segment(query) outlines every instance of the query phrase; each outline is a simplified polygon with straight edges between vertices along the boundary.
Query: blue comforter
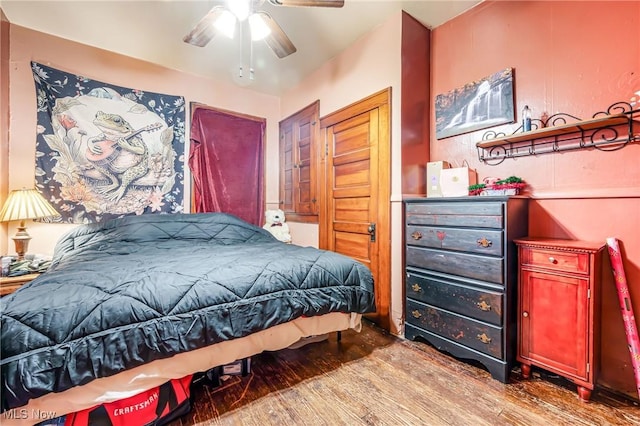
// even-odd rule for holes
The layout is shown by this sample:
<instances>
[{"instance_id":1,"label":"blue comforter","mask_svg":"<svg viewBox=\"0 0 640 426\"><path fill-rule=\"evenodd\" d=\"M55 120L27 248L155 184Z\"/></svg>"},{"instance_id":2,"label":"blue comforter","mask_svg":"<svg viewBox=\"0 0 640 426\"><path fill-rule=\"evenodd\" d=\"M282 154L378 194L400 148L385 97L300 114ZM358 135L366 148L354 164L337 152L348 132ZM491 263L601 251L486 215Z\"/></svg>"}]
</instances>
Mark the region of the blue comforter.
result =
<instances>
[{"instance_id":1,"label":"blue comforter","mask_svg":"<svg viewBox=\"0 0 640 426\"><path fill-rule=\"evenodd\" d=\"M300 317L336 312L368 313L375 310L372 275L364 265L338 253L281 243L266 231L226 214L201 214L129 216L99 224L78 227L63 237L57 244L50 270L11 295L0 299L2 400L4 409L21 406L29 400L51 392L59 392L151 361L219 342L244 336Z\"/></svg>"}]
</instances>

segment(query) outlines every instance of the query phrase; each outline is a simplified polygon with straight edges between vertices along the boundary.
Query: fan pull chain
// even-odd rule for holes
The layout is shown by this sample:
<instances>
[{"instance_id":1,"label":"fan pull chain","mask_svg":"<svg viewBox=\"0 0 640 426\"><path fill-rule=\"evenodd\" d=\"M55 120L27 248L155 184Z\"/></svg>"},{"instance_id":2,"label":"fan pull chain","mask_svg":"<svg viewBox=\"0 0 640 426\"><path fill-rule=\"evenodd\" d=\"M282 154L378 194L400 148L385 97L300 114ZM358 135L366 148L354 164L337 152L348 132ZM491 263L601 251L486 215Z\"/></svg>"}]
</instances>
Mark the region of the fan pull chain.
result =
<instances>
[{"instance_id":1,"label":"fan pull chain","mask_svg":"<svg viewBox=\"0 0 640 426\"><path fill-rule=\"evenodd\" d=\"M249 70L249 78L252 82L254 80L255 76L254 77L253 58L253 42L250 38L249 44L250 42L250 51Z\"/></svg>"},{"instance_id":2,"label":"fan pull chain","mask_svg":"<svg viewBox=\"0 0 640 426\"><path fill-rule=\"evenodd\" d=\"M241 80L243 77L243 46L244 42L243 37L243 25L241 24L237 27L239 27L239 38L238 36L240 46L239 51L240 64L239 69L239 73L238 75Z\"/></svg>"}]
</instances>

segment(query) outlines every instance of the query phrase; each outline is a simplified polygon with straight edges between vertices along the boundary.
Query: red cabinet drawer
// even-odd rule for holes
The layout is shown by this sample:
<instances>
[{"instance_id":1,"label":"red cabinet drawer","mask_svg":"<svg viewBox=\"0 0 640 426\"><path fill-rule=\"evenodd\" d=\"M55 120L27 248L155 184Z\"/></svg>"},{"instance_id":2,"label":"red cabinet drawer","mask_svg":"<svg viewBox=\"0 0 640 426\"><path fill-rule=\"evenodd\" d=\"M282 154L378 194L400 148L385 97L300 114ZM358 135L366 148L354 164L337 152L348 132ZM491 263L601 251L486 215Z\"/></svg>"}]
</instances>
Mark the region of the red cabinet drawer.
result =
<instances>
[{"instance_id":1,"label":"red cabinet drawer","mask_svg":"<svg viewBox=\"0 0 640 426\"><path fill-rule=\"evenodd\" d=\"M589 274L589 253L566 252L555 250L547 250L539 248L521 247L521 264L524 266L532 266L552 270L585 274Z\"/></svg>"}]
</instances>

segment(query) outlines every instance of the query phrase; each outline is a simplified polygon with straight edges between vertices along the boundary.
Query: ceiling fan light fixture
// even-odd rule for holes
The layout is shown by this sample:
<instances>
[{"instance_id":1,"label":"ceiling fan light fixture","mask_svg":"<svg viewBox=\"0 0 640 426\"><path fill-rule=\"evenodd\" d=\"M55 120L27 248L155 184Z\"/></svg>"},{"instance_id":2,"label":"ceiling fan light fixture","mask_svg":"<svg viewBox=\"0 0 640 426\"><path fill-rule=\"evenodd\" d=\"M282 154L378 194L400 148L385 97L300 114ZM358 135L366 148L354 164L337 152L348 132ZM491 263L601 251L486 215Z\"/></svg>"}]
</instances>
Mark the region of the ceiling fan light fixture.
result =
<instances>
[{"instance_id":1,"label":"ceiling fan light fixture","mask_svg":"<svg viewBox=\"0 0 640 426\"><path fill-rule=\"evenodd\" d=\"M340 8L344 6L344 0L267 0L272 4L276 6L289 6L312 7L329 7Z\"/></svg>"},{"instance_id":2,"label":"ceiling fan light fixture","mask_svg":"<svg viewBox=\"0 0 640 426\"><path fill-rule=\"evenodd\" d=\"M251 0L227 0L227 7L236 18L241 22L245 20L249 17L251 8Z\"/></svg>"},{"instance_id":3,"label":"ceiling fan light fixture","mask_svg":"<svg viewBox=\"0 0 640 426\"><path fill-rule=\"evenodd\" d=\"M188 43L198 46L203 47L219 32L229 38L234 38L236 24L248 20L252 41L264 40L278 58L284 58L298 51L295 46L284 31L274 19L265 11L258 10L266 1L275 6L293 6L339 8L344 6L344 0L225 0L216 0L217 5L206 14L183 40Z\"/></svg>"},{"instance_id":4,"label":"ceiling fan light fixture","mask_svg":"<svg viewBox=\"0 0 640 426\"><path fill-rule=\"evenodd\" d=\"M271 30L260 14L256 13L250 15L248 19L251 32L251 37L253 41L261 40L268 36L271 32Z\"/></svg>"},{"instance_id":5,"label":"ceiling fan light fixture","mask_svg":"<svg viewBox=\"0 0 640 426\"><path fill-rule=\"evenodd\" d=\"M289 38L275 20L266 12L262 11L259 11L254 14L260 15L260 17L266 26L270 29L270 33L264 37L266 43L279 58L283 58L293 53L297 50Z\"/></svg>"},{"instance_id":6,"label":"ceiling fan light fixture","mask_svg":"<svg viewBox=\"0 0 640 426\"><path fill-rule=\"evenodd\" d=\"M227 37L233 39L235 32L236 20L237 20L236 16L230 11L224 10L220 15L214 22L213 25L218 32Z\"/></svg>"},{"instance_id":7,"label":"ceiling fan light fixture","mask_svg":"<svg viewBox=\"0 0 640 426\"><path fill-rule=\"evenodd\" d=\"M212 38L216 35L214 24L223 12L224 8L220 6L216 6L211 9L183 39L184 42L200 47L203 47L210 42Z\"/></svg>"}]
</instances>

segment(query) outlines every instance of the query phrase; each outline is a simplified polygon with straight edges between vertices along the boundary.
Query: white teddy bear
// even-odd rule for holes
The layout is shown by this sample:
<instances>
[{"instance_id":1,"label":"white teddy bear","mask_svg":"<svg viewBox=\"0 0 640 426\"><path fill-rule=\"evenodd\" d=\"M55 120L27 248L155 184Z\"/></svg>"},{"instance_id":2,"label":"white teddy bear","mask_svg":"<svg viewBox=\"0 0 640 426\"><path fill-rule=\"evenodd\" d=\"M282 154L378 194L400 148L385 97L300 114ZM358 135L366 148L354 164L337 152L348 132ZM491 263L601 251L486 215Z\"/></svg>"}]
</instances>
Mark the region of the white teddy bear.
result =
<instances>
[{"instance_id":1,"label":"white teddy bear","mask_svg":"<svg viewBox=\"0 0 640 426\"><path fill-rule=\"evenodd\" d=\"M265 217L266 221L263 229L267 230L279 240L286 243L290 243L292 239L289 231L289 227L287 223L285 223L285 215L283 211L279 209L273 210L265 210Z\"/></svg>"}]
</instances>

